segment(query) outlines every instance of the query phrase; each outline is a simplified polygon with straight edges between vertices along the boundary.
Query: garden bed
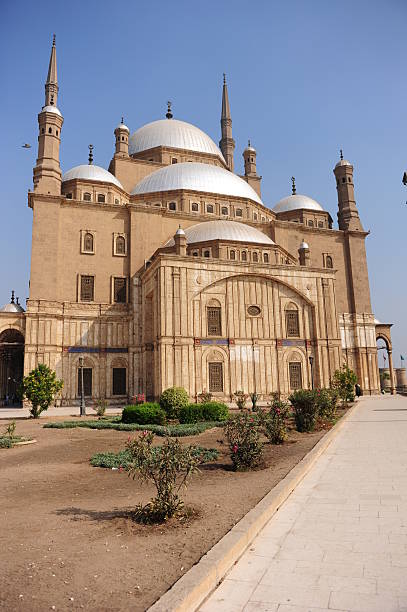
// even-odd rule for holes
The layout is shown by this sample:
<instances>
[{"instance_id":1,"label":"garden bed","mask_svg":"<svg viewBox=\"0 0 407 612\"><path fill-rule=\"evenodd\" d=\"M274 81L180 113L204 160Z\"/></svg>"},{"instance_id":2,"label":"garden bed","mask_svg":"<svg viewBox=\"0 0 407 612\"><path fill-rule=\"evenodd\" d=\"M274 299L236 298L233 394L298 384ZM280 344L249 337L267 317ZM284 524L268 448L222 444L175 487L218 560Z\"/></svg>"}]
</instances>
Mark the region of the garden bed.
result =
<instances>
[{"instance_id":1,"label":"garden bed","mask_svg":"<svg viewBox=\"0 0 407 612\"><path fill-rule=\"evenodd\" d=\"M191 510L183 520L173 519L164 525L148 526L139 525L132 520L131 513L137 503L149 501L154 492L151 487L129 479L126 473L92 467L89 460L96 452L116 452L123 450L129 432L108 428L91 431L78 418L79 427L42 428L45 418L40 421L19 421L19 433L23 436L36 438L39 444L25 448L15 448L13 453L3 453L0 465L0 511L3 519L0 541L4 553L0 562L0 588L2 604L6 610L28 611L84 609L94 611L145 610L184 573L297 464L324 434L324 430L301 434L291 430L286 443L279 446L266 445L263 464L256 471L237 473L232 471L227 445L222 442L222 429L212 427L194 436L182 437L182 443L216 449L219 454L215 461L202 466L200 473L192 479L185 498L186 504Z\"/></svg>"}]
</instances>

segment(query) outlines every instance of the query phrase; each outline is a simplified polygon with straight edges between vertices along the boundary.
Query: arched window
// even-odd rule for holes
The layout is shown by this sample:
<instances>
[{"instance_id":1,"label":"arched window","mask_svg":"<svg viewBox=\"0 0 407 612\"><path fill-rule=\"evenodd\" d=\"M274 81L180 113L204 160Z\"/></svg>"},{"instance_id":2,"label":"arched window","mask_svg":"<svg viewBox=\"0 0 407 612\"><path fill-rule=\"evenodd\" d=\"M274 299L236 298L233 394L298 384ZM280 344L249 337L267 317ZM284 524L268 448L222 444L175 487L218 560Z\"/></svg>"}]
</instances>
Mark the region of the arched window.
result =
<instances>
[{"instance_id":1,"label":"arched window","mask_svg":"<svg viewBox=\"0 0 407 612\"><path fill-rule=\"evenodd\" d=\"M258 217L257 213L253 213L253 220L257 221Z\"/></svg>"},{"instance_id":2,"label":"arched window","mask_svg":"<svg viewBox=\"0 0 407 612\"><path fill-rule=\"evenodd\" d=\"M66 198L68 199L72 199L72 193L68 193L67 195L66 193Z\"/></svg>"},{"instance_id":3,"label":"arched window","mask_svg":"<svg viewBox=\"0 0 407 612\"><path fill-rule=\"evenodd\" d=\"M318 221L318 228L322 228L324 227L324 223L322 221Z\"/></svg>"},{"instance_id":4,"label":"arched window","mask_svg":"<svg viewBox=\"0 0 407 612\"><path fill-rule=\"evenodd\" d=\"M199 256L199 252L197 251L193 251L192 254L194 257L198 257Z\"/></svg>"},{"instance_id":5,"label":"arched window","mask_svg":"<svg viewBox=\"0 0 407 612\"><path fill-rule=\"evenodd\" d=\"M86 192L86 193L83 194L83 200L86 201L91 201L91 193Z\"/></svg>"},{"instance_id":6,"label":"arched window","mask_svg":"<svg viewBox=\"0 0 407 612\"><path fill-rule=\"evenodd\" d=\"M42 135L43 134L45 133L45 129L43 127L41 130Z\"/></svg>"},{"instance_id":7,"label":"arched window","mask_svg":"<svg viewBox=\"0 0 407 612\"><path fill-rule=\"evenodd\" d=\"M314 222L312 220L308 220L308 225L309 227L313 227L314 226Z\"/></svg>"},{"instance_id":8,"label":"arched window","mask_svg":"<svg viewBox=\"0 0 407 612\"><path fill-rule=\"evenodd\" d=\"M288 308L285 313L286 325L286 333L287 337L299 337L300 333L299 332L299 319L298 310L292 308Z\"/></svg>"},{"instance_id":9,"label":"arched window","mask_svg":"<svg viewBox=\"0 0 407 612\"><path fill-rule=\"evenodd\" d=\"M126 250L126 246L125 239L123 236L118 236L116 239L116 254L125 254Z\"/></svg>"},{"instance_id":10,"label":"arched window","mask_svg":"<svg viewBox=\"0 0 407 612\"><path fill-rule=\"evenodd\" d=\"M263 255L263 259L264 263L269 263L269 255L268 253L264 253Z\"/></svg>"},{"instance_id":11,"label":"arched window","mask_svg":"<svg viewBox=\"0 0 407 612\"><path fill-rule=\"evenodd\" d=\"M351 177L348 177L348 181L350 184L351 180Z\"/></svg>"},{"instance_id":12,"label":"arched window","mask_svg":"<svg viewBox=\"0 0 407 612\"><path fill-rule=\"evenodd\" d=\"M170 202L168 206L169 210L174 211L176 210L176 203L174 202Z\"/></svg>"},{"instance_id":13,"label":"arched window","mask_svg":"<svg viewBox=\"0 0 407 612\"><path fill-rule=\"evenodd\" d=\"M302 389L302 379L301 362L289 362L289 377L290 389L293 390Z\"/></svg>"},{"instance_id":14,"label":"arched window","mask_svg":"<svg viewBox=\"0 0 407 612\"><path fill-rule=\"evenodd\" d=\"M203 255L205 258L209 258L210 256L210 252L209 250L205 250L203 254Z\"/></svg>"},{"instance_id":15,"label":"arched window","mask_svg":"<svg viewBox=\"0 0 407 612\"><path fill-rule=\"evenodd\" d=\"M208 336L221 336L221 306L207 306L207 330Z\"/></svg>"},{"instance_id":16,"label":"arched window","mask_svg":"<svg viewBox=\"0 0 407 612\"><path fill-rule=\"evenodd\" d=\"M94 246L94 242L93 235L90 233L86 233L84 237L84 251L89 252L93 252Z\"/></svg>"},{"instance_id":17,"label":"arched window","mask_svg":"<svg viewBox=\"0 0 407 612\"><path fill-rule=\"evenodd\" d=\"M195 202L191 204L191 210L195 212L198 212L199 211L199 207L198 203Z\"/></svg>"},{"instance_id":18,"label":"arched window","mask_svg":"<svg viewBox=\"0 0 407 612\"><path fill-rule=\"evenodd\" d=\"M231 250L229 255L230 259L231 260L235 260L236 258L236 252L233 250Z\"/></svg>"},{"instance_id":19,"label":"arched window","mask_svg":"<svg viewBox=\"0 0 407 612\"><path fill-rule=\"evenodd\" d=\"M103 194L98 194L97 199L98 203L105 203L105 195Z\"/></svg>"},{"instance_id":20,"label":"arched window","mask_svg":"<svg viewBox=\"0 0 407 612\"><path fill-rule=\"evenodd\" d=\"M223 392L223 366L222 362L209 362L208 365L209 390L212 393L219 393Z\"/></svg>"},{"instance_id":21,"label":"arched window","mask_svg":"<svg viewBox=\"0 0 407 612\"><path fill-rule=\"evenodd\" d=\"M257 264L258 260L258 254L257 252L253 252L252 257L253 262L256 262Z\"/></svg>"},{"instance_id":22,"label":"arched window","mask_svg":"<svg viewBox=\"0 0 407 612\"><path fill-rule=\"evenodd\" d=\"M115 204L118 205L120 203L118 198L115 198Z\"/></svg>"},{"instance_id":23,"label":"arched window","mask_svg":"<svg viewBox=\"0 0 407 612\"><path fill-rule=\"evenodd\" d=\"M50 127L48 131L50 135L51 133L52 135L52 128Z\"/></svg>"},{"instance_id":24,"label":"arched window","mask_svg":"<svg viewBox=\"0 0 407 612\"><path fill-rule=\"evenodd\" d=\"M242 209L238 208L237 210L236 208L236 213L234 214L238 217L242 217L243 216L243 212Z\"/></svg>"},{"instance_id":25,"label":"arched window","mask_svg":"<svg viewBox=\"0 0 407 612\"><path fill-rule=\"evenodd\" d=\"M214 208L212 204L208 204L206 208L207 209L207 213L214 213Z\"/></svg>"},{"instance_id":26,"label":"arched window","mask_svg":"<svg viewBox=\"0 0 407 612\"><path fill-rule=\"evenodd\" d=\"M241 256L241 260L243 261L247 261L247 253L246 251L242 251Z\"/></svg>"},{"instance_id":27,"label":"arched window","mask_svg":"<svg viewBox=\"0 0 407 612\"><path fill-rule=\"evenodd\" d=\"M342 183L345 183L346 181L346 177L342 177Z\"/></svg>"},{"instance_id":28,"label":"arched window","mask_svg":"<svg viewBox=\"0 0 407 612\"><path fill-rule=\"evenodd\" d=\"M331 256L327 255L325 260L326 266L326 268L328 268L332 269L333 267L333 260Z\"/></svg>"},{"instance_id":29,"label":"arched window","mask_svg":"<svg viewBox=\"0 0 407 612\"><path fill-rule=\"evenodd\" d=\"M228 215L228 208L226 207L222 207L221 210L221 214L224 215Z\"/></svg>"}]
</instances>

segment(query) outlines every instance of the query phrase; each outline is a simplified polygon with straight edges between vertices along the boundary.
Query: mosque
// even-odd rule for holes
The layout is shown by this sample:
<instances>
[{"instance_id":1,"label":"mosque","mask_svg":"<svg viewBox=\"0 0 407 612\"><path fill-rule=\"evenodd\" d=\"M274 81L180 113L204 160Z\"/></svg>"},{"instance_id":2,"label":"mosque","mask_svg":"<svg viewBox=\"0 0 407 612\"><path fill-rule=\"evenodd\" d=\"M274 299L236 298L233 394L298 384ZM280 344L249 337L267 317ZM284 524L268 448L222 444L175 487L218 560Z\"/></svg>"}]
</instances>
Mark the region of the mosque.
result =
<instances>
[{"instance_id":1,"label":"mosque","mask_svg":"<svg viewBox=\"0 0 407 612\"><path fill-rule=\"evenodd\" d=\"M270 207L262 200L255 148L249 143L243 152L244 176L234 173L234 143L227 84L223 82L220 147L198 127L174 118L169 103L166 117L143 126L132 133L122 120L114 130L115 150L108 170L94 164L91 144L88 162L61 173L60 157L63 117L58 105L57 61L54 37L45 89L45 103L38 115L38 156L33 172L34 187L27 197L33 215L30 289L25 311L15 298L0 310L0 403L14 396L20 379L40 363L48 364L64 380L61 405L77 405L80 394L80 358L83 365L85 397L121 404L140 392L153 399L169 386L183 386L193 400L204 390L225 401L237 390L257 392L263 400L276 390L286 397L294 389L328 386L334 371L346 362L355 371L364 393L375 394L380 390L376 337L386 338L392 371L390 325L377 322L372 312L365 247L367 232L363 229L354 195L353 165L341 156L333 171L338 197L338 228L324 206L310 197L298 194L292 178L292 193Z\"/></svg>"}]
</instances>

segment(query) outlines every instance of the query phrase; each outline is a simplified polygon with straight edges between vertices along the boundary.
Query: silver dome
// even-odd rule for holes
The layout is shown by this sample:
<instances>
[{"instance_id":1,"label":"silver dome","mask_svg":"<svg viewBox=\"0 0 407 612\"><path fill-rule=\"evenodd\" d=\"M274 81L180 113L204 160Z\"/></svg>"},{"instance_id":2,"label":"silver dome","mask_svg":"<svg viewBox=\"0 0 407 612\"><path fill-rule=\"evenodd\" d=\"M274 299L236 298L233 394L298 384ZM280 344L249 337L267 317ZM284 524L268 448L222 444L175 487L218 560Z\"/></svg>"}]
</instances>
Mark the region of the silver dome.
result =
<instances>
[{"instance_id":1,"label":"silver dome","mask_svg":"<svg viewBox=\"0 0 407 612\"><path fill-rule=\"evenodd\" d=\"M123 188L121 184L115 176L103 168L101 167L90 164L84 164L75 167L66 172L62 177L62 182L69 181L75 179L82 179L97 182L111 183L123 190Z\"/></svg>"},{"instance_id":2,"label":"silver dome","mask_svg":"<svg viewBox=\"0 0 407 612\"><path fill-rule=\"evenodd\" d=\"M218 194L252 200L263 205L261 199L251 186L238 176L229 171L217 166L201 163L187 162L169 165L154 172L143 179L134 187L131 193L132 195L185 189L196 191Z\"/></svg>"},{"instance_id":3,"label":"silver dome","mask_svg":"<svg viewBox=\"0 0 407 612\"><path fill-rule=\"evenodd\" d=\"M57 107L52 105L47 105L49 106L44 106L41 111L42 112L47 112L56 114L60 116L62 116L61 112L60 111Z\"/></svg>"},{"instance_id":4,"label":"silver dome","mask_svg":"<svg viewBox=\"0 0 407 612\"><path fill-rule=\"evenodd\" d=\"M342 159L335 165L335 168L342 166L350 166L352 165L348 160Z\"/></svg>"},{"instance_id":5,"label":"silver dome","mask_svg":"<svg viewBox=\"0 0 407 612\"><path fill-rule=\"evenodd\" d=\"M276 213L280 213L295 210L303 209L319 211L323 211L322 206L316 201L309 197L304 195L297 194L286 197L282 199L274 206L272 210Z\"/></svg>"},{"instance_id":6,"label":"silver dome","mask_svg":"<svg viewBox=\"0 0 407 612\"><path fill-rule=\"evenodd\" d=\"M11 313L19 313L24 312L24 311L23 307L19 304L15 303L8 303L0 309L0 312Z\"/></svg>"},{"instance_id":7,"label":"silver dome","mask_svg":"<svg viewBox=\"0 0 407 612\"><path fill-rule=\"evenodd\" d=\"M129 140L129 155L137 153L159 146L166 146L172 148L212 154L217 156L224 160L223 156L220 150L211 138L205 133L197 127L189 123L173 119L165 119L152 122L140 128L132 134Z\"/></svg>"},{"instance_id":8,"label":"silver dome","mask_svg":"<svg viewBox=\"0 0 407 612\"><path fill-rule=\"evenodd\" d=\"M251 226L238 222L223 220L213 220L215 221L202 222L185 229L187 244L217 240L235 241L247 244L252 243L270 245L276 244L269 237L259 230ZM166 247L173 246L175 242L173 237L165 245Z\"/></svg>"},{"instance_id":9,"label":"silver dome","mask_svg":"<svg viewBox=\"0 0 407 612\"><path fill-rule=\"evenodd\" d=\"M128 126L123 123L121 123L115 128L116 130L120 129L127 130L125 131L130 132L129 128L128 127Z\"/></svg>"}]
</instances>

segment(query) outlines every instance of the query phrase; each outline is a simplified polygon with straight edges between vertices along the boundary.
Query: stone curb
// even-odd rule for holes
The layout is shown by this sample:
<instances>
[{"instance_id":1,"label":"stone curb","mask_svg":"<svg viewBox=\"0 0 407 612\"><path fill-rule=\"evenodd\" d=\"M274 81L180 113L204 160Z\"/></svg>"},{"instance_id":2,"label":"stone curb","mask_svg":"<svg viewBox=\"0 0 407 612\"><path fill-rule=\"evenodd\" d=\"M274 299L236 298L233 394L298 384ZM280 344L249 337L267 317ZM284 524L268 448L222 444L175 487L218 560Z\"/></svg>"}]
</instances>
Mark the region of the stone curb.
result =
<instances>
[{"instance_id":1,"label":"stone curb","mask_svg":"<svg viewBox=\"0 0 407 612\"><path fill-rule=\"evenodd\" d=\"M194 612L219 584L226 574L239 559L259 533L309 471L317 460L338 434L348 419L355 411L358 405L356 402L341 419L285 477L216 544L159 599L149 608L147 612Z\"/></svg>"}]
</instances>

